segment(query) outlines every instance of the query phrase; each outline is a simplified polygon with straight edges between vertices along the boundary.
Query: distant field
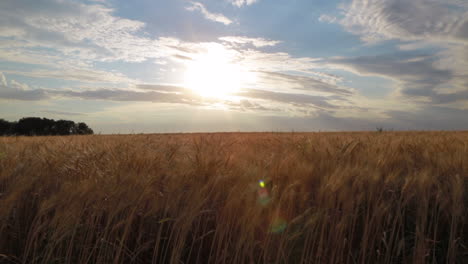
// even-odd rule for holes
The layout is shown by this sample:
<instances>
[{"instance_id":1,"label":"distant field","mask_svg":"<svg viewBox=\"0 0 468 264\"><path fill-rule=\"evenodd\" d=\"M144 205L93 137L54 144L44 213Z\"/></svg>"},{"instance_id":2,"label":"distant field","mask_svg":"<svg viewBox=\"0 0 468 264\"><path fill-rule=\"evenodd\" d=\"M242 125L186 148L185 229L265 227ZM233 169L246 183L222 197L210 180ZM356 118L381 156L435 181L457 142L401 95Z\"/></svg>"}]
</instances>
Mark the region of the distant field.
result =
<instances>
[{"instance_id":1,"label":"distant field","mask_svg":"<svg viewBox=\"0 0 468 264\"><path fill-rule=\"evenodd\" d=\"M18 137L0 138L0 263L468 263L468 132L365 132L361 133L246 133L41 137Z\"/></svg>"}]
</instances>

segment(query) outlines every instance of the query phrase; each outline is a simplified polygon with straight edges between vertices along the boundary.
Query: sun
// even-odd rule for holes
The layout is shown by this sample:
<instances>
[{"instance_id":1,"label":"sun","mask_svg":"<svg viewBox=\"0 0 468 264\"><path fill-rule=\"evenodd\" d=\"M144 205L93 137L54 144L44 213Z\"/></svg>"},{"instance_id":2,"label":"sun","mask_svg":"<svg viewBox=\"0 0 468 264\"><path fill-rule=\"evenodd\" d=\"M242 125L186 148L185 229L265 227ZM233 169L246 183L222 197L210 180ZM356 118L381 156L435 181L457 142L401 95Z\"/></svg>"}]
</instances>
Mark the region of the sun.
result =
<instances>
[{"instance_id":1,"label":"sun","mask_svg":"<svg viewBox=\"0 0 468 264\"><path fill-rule=\"evenodd\" d=\"M186 68L184 76L184 86L194 91L202 96L209 97L215 97L222 98L234 93L242 88L242 86L252 78L252 74L242 68L240 65L233 62L233 56L224 47L212 47L206 52L198 55L188 62L186 64Z\"/></svg>"}]
</instances>

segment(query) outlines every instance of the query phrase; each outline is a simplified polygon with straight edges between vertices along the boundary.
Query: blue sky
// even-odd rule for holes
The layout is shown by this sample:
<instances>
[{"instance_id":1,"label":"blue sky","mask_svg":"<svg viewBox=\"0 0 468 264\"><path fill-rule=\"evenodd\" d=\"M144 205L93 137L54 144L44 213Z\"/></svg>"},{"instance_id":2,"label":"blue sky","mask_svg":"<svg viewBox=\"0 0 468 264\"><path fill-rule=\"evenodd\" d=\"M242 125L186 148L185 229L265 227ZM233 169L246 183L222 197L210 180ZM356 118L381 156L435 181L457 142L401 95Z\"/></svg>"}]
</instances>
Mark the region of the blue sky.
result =
<instances>
[{"instance_id":1,"label":"blue sky","mask_svg":"<svg viewBox=\"0 0 468 264\"><path fill-rule=\"evenodd\" d=\"M315 0L137 0L133 1L115 0L5 0L0 2L0 118L15 120L25 116L35 116L87 122L98 133L231 131L272 131L373 130L377 127L400 130L415 129L468 129L468 2L463 0L346 0L335 1Z\"/></svg>"}]
</instances>

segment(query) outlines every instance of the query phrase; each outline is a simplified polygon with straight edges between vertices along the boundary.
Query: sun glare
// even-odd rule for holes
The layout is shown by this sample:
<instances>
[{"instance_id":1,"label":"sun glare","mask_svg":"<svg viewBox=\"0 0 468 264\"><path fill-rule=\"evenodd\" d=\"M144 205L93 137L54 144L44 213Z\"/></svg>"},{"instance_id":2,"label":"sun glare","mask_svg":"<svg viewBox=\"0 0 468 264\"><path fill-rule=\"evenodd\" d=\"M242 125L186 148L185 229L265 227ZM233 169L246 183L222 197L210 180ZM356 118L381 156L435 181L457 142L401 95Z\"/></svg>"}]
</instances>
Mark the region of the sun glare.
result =
<instances>
[{"instance_id":1,"label":"sun glare","mask_svg":"<svg viewBox=\"0 0 468 264\"><path fill-rule=\"evenodd\" d=\"M228 51L222 47L212 47L209 51L194 58L186 64L186 69L184 79L184 85L203 96L210 97L224 97L237 91L247 82L252 79L253 74L243 70L241 66L233 62L233 60Z\"/></svg>"}]
</instances>

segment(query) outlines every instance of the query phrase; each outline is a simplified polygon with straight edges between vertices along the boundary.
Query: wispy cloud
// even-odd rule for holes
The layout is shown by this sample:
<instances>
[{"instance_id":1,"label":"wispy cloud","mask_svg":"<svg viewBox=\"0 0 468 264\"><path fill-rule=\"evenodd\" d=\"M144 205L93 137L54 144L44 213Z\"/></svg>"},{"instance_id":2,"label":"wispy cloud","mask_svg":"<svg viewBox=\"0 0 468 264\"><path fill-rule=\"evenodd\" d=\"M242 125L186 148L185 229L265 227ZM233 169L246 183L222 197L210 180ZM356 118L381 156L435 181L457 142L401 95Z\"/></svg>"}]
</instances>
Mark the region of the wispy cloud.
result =
<instances>
[{"instance_id":1,"label":"wispy cloud","mask_svg":"<svg viewBox=\"0 0 468 264\"><path fill-rule=\"evenodd\" d=\"M7 82L6 78L2 72L0 72L0 85L4 86L5 87L8 85Z\"/></svg>"},{"instance_id":2,"label":"wispy cloud","mask_svg":"<svg viewBox=\"0 0 468 264\"><path fill-rule=\"evenodd\" d=\"M3 99L11 100L28 101L37 101L44 100L49 98L48 93L41 89L29 90L23 90L15 88L4 87L0 87L0 98Z\"/></svg>"},{"instance_id":3,"label":"wispy cloud","mask_svg":"<svg viewBox=\"0 0 468 264\"><path fill-rule=\"evenodd\" d=\"M251 5L259 1L260 0L228 0L231 4L237 6L237 7L241 7L245 5Z\"/></svg>"},{"instance_id":4,"label":"wispy cloud","mask_svg":"<svg viewBox=\"0 0 468 264\"><path fill-rule=\"evenodd\" d=\"M72 112L65 111L47 110L42 110L41 112L48 114L56 115L61 116L81 116L85 115L84 113Z\"/></svg>"},{"instance_id":5,"label":"wispy cloud","mask_svg":"<svg viewBox=\"0 0 468 264\"><path fill-rule=\"evenodd\" d=\"M219 40L230 43L238 44L243 45L247 44L251 44L257 48L262 47L271 46L275 46L280 43L281 43L281 41L265 39L263 38L252 38L241 36L225 36L227 37L223 37L219 38Z\"/></svg>"},{"instance_id":6,"label":"wispy cloud","mask_svg":"<svg viewBox=\"0 0 468 264\"><path fill-rule=\"evenodd\" d=\"M361 75L370 75L379 76L391 79L395 82L397 90L403 96L413 98L422 98L426 103L437 104L452 104L458 101L465 101L464 109L468 108L468 103L466 96L468 89L468 5L467 1L451 0L419 0L409 1L387 0L354 0L350 3L343 5L344 17L337 21L348 31L359 36L365 43L372 44L389 40L400 41L398 46L402 51L395 54L372 56L363 56L355 58L334 58L329 61L335 64L341 64L342 68Z\"/></svg>"},{"instance_id":7,"label":"wispy cloud","mask_svg":"<svg viewBox=\"0 0 468 264\"><path fill-rule=\"evenodd\" d=\"M311 92L319 92L334 95L352 95L353 91L349 88L341 87L336 84L330 83L320 79L309 76L305 76L289 74L277 72L259 72L264 79L270 80L275 83L279 86L285 86L289 88ZM336 78L338 77L332 76L327 76L324 78Z\"/></svg>"},{"instance_id":8,"label":"wispy cloud","mask_svg":"<svg viewBox=\"0 0 468 264\"><path fill-rule=\"evenodd\" d=\"M334 16L326 15L327 14L322 14L319 18L318 20L321 22L332 23L336 22L337 20L338 19Z\"/></svg>"},{"instance_id":9,"label":"wispy cloud","mask_svg":"<svg viewBox=\"0 0 468 264\"><path fill-rule=\"evenodd\" d=\"M409 41L416 40L452 42L468 42L468 17L466 9L468 6L466 2L455 0L414 0L410 1L388 0L354 0L348 5L344 5L345 16L340 22L347 30L353 33L361 35L363 40L370 42L374 42L389 39L400 39Z\"/></svg>"},{"instance_id":10,"label":"wispy cloud","mask_svg":"<svg viewBox=\"0 0 468 264\"><path fill-rule=\"evenodd\" d=\"M143 22L114 16L112 8L97 4L90 5L68 0L44 0L39 3L31 4L30 1L20 0L16 1L0 1L0 37L14 40L2 43L0 54L8 53L1 56L10 60L19 55L23 62L41 63L41 61L60 62L68 61L73 65L78 59L82 63L88 61L103 61L107 62L114 61L140 62L150 59L165 57L168 52L165 38L155 39L143 36L141 33L145 25ZM48 48L40 53L34 47ZM31 57L21 56L21 52L32 56ZM47 56L48 60L43 57Z\"/></svg>"},{"instance_id":11,"label":"wispy cloud","mask_svg":"<svg viewBox=\"0 0 468 264\"><path fill-rule=\"evenodd\" d=\"M396 95L406 99L410 99L422 102L437 104L445 104L468 100L468 89L457 89L457 84L466 86L467 82L466 76L459 76L449 69L438 68L435 64L434 57L430 55L417 55L405 53L396 53L392 54L375 56L365 56L350 58L333 58L328 61L330 67L334 67L364 76L378 76L395 81Z\"/></svg>"},{"instance_id":12,"label":"wispy cloud","mask_svg":"<svg viewBox=\"0 0 468 264\"><path fill-rule=\"evenodd\" d=\"M42 78L63 80L67 80L83 82L88 83L108 83L119 84L123 83L128 84L136 83L136 80L127 77L120 73L117 73L93 69L85 68L63 68L61 69L40 69L29 71L14 71L8 70L4 71L5 73L25 76L37 78Z\"/></svg>"},{"instance_id":13,"label":"wispy cloud","mask_svg":"<svg viewBox=\"0 0 468 264\"><path fill-rule=\"evenodd\" d=\"M274 92L265 90L253 89L246 89L236 94L237 95L248 98L252 98L266 100L283 103L301 106L305 106L314 107L321 109L336 109L341 107L328 102L329 98L324 96L314 96L305 94L293 93L288 93Z\"/></svg>"},{"instance_id":14,"label":"wispy cloud","mask_svg":"<svg viewBox=\"0 0 468 264\"><path fill-rule=\"evenodd\" d=\"M99 100L129 102L145 102L179 104L193 106L208 107L214 104L223 105L233 110L284 111L304 111L311 108L318 109L334 110L347 108L348 102L346 98L338 95L324 95L316 96L303 93L298 93L276 92L266 90L252 89L243 89L239 92L233 93L234 99L229 99L206 97L201 96L192 90L179 86L155 84L143 84L135 85L134 88L122 89L97 88L91 89L62 89L58 90L44 89L31 89L27 86L12 79L9 83L2 73L0 77L5 80L6 85L0 85L0 99L27 101L39 101L63 98L71 98L87 100ZM342 102L337 105L336 102Z\"/></svg>"},{"instance_id":15,"label":"wispy cloud","mask_svg":"<svg viewBox=\"0 0 468 264\"><path fill-rule=\"evenodd\" d=\"M208 10L202 3L196 2L190 2L190 4L186 9L190 11L199 11L206 19L217 22L222 23L226 25L229 25L234 22L222 14L217 13L213 13L209 11Z\"/></svg>"},{"instance_id":16,"label":"wispy cloud","mask_svg":"<svg viewBox=\"0 0 468 264\"><path fill-rule=\"evenodd\" d=\"M49 98L49 96L45 90L41 89L29 89L29 86L18 81L12 80L8 83L7 79L1 71L0 74L0 81L1 79L0 88L0 99L26 101L35 101L44 100Z\"/></svg>"}]
</instances>

